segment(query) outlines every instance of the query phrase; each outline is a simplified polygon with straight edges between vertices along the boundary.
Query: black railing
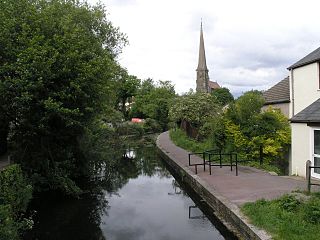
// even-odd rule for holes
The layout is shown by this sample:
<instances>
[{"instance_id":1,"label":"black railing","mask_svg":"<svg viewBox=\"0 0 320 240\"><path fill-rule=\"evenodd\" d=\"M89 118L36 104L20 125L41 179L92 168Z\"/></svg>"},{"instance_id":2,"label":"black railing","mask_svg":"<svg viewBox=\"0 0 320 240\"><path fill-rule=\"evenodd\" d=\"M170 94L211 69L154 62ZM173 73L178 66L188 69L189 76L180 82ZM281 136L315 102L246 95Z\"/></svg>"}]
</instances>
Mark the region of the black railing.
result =
<instances>
[{"instance_id":1,"label":"black railing","mask_svg":"<svg viewBox=\"0 0 320 240\"><path fill-rule=\"evenodd\" d=\"M238 158L236 153L223 153L219 150L214 149L212 150L207 150L203 152L199 152L189 153L188 156L188 160L189 166L193 166L195 167L195 171L196 175L198 171L198 166L203 166L204 171L206 171L206 165L210 166L209 167L209 172L211 176L212 174L212 166L220 166L221 169L223 165L224 166L230 166L232 172L234 166L236 169L236 176L238 176ZM202 161L200 164L199 162L195 163L191 163L191 156L195 156L194 155L202 157ZM225 156L229 157L229 160L230 164L226 164L226 163L222 161ZM219 164L216 163L212 157L216 157L214 156L218 156ZM208 156L208 160L206 160L206 156Z\"/></svg>"},{"instance_id":2,"label":"black railing","mask_svg":"<svg viewBox=\"0 0 320 240\"><path fill-rule=\"evenodd\" d=\"M309 161L307 161L307 172L308 188L308 192L312 191L311 190L311 186L320 186L320 184L316 183L312 183L311 180L311 169L320 169L320 166L311 166L311 162Z\"/></svg>"},{"instance_id":3,"label":"black railing","mask_svg":"<svg viewBox=\"0 0 320 240\"><path fill-rule=\"evenodd\" d=\"M263 146L261 146L263 145L259 146L259 158L257 159L238 159L238 163L245 162L254 162L259 161L260 165L264 164L263 163ZM248 154L253 151L253 149L246 149L245 152L246 155L250 155Z\"/></svg>"},{"instance_id":4,"label":"black railing","mask_svg":"<svg viewBox=\"0 0 320 240\"><path fill-rule=\"evenodd\" d=\"M205 163L209 165L209 172L211 176L212 172L211 167L214 166L218 166L221 168L224 166L229 166L231 171L233 171L233 167L237 168L236 169L236 176L238 176L238 158L236 153L222 153L221 151L218 153L209 153L209 159ZM222 161L224 157L228 157L229 163L230 164L223 163L223 161ZM218 157L215 159L211 159L211 155L213 157ZM220 162L218 164L214 161L217 160Z\"/></svg>"},{"instance_id":5,"label":"black railing","mask_svg":"<svg viewBox=\"0 0 320 240\"><path fill-rule=\"evenodd\" d=\"M199 165L203 165L204 170L205 172L205 152L196 152L194 153L190 153L188 154L189 166L195 166L195 172L197 175L197 168ZM191 163L191 156L194 156L192 155L202 156L202 161L204 162L200 163Z\"/></svg>"}]
</instances>

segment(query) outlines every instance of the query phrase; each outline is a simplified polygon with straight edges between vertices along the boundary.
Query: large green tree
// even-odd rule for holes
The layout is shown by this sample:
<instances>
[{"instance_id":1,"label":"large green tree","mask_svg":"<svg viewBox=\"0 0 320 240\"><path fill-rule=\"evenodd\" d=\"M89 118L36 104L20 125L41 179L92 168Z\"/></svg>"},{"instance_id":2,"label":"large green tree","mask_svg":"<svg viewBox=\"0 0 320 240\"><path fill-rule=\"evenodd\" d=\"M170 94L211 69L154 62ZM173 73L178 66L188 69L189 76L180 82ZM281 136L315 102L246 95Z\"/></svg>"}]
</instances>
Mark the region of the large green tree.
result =
<instances>
[{"instance_id":1,"label":"large green tree","mask_svg":"<svg viewBox=\"0 0 320 240\"><path fill-rule=\"evenodd\" d=\"M202 138L207 134L206 131L208 128L207 123L214 119L222 112L221 105L218 103L217 98L207 93L191 93L193 92L177 97L174 102L170 108L169 115L171 121L178 123L184 121L188 122L191 126L199 131L198 137Z\"/></svg>"},{"instance_id":2,"label":"large green tree","mask_svg":"<svg viewBox=\"0 0 320 240\"><path fill-rule=\"evenodd\" d=\"M77 176L85 174L87 162L79 148L79 140L89 125L110 106L115 104L115 94L113 90L120 68L115 59L125 42L125 36L118 31L106 17L105 10L101 5L91 6L84 2L72 0L9 0L0 2L0 109L3 126L9 131L1 131L9 134L10 143L15 159L32 178L37 189L59 189L68 193L76 193L78 189L73 180Z\"/></svg>"},{"instance_id":3,"label":"large green tree","mask_svg":"<svg viewBox=\"0 0 320 240\"><path fill-rule=\"evenodd\" d=\"M211 95L216 97L219 103L223 106L227 105L228 104L234 100L234 98L232 94L231 94L229 89L227 88L217 88L219 89L214 89L211 93Z\"/></svg>"},{"instance_id":4,"label":"large green tree","mask_svg":"<svg viewBox=\"0 0 320 240\"><path fill-rule=\"evenodd\" d=\"M156 120L161 126L164 131L167 127L169 120L168 116L169 108L171 103L175 97L175 93L174 86L168 81L159 81L156 85L151 78L143 81L140 88L139 88L135 97L135 102L132 107L131 114L132 117L136 117L149 118Z\"/></svg>"},{"instance_id":5,"label":"large green tree","mask_svg":"<svg viewBox=\"0 0 320 240\"><path fill-rule=\"evenodd\" d=\"M126 105L127 104L132 104L133 102L133 98L137 93L140 86L140 78L139 80L136 76L130 75L128 74L126 70L123 69L119 75L120 77L118 81L117 88L117 95L118 99L117 103L124 117L127 118L129 109Z\"/></svg>"}]
</instances>

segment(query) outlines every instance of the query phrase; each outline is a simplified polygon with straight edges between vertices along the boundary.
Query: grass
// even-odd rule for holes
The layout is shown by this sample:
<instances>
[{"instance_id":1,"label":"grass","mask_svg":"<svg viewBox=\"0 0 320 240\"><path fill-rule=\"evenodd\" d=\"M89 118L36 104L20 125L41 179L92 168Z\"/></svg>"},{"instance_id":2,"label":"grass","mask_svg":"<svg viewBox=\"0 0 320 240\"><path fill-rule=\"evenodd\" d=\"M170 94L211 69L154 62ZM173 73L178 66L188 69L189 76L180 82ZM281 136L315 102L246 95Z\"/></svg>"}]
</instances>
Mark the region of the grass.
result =
<instances>
[{"instance_id":1,"label":"grass","mask_svg":"<svg viewBox=\"0 0 320 240\"><path fill-rule=\"evenodd\" d=\"M265 230L272 235L273 239L278 240L301 240L305 239L312 240L320 240L320 200L319 196L314 195L307 199L300 198L293 195L285 195L279 199L270 201L260 200L254 203L247 203L241 207L244 214L249 217L250 221L255 225Z\"/></svg>"},{"instance_id":2,"label":"grass","mask_svg":"<svg viewBox=\"0 0 320 240\"><path fill-rule=\"evenodd\" d=\"M185 132L180 129L176 129L174 130L170 130L169 135L170 133L170 137L174 144L182 148L191 152L202 152L206 150L209 150L213 148L212 143L208 140L201 142L200 142L188 137Z\"/></svg>"}]
</instances>

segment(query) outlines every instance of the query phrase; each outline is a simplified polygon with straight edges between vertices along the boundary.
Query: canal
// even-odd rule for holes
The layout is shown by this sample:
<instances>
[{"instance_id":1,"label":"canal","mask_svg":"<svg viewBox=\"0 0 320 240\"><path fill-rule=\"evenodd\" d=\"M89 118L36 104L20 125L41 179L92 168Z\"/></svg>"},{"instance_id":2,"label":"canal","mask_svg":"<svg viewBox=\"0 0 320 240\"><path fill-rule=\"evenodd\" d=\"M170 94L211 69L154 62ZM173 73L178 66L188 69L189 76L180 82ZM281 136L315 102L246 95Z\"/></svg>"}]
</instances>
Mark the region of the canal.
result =
<instances>
[{"instance_id":1,"label":"canal","mask_svg":"<svg viewBox=\"0 0 320 240\"><path fill-rule=\"evenodd\" d=\"M202 201L196 197L192 190L178 183L176 179L172 176L166 165L156 153L155 147L140 147L135 150L127 151L126 158L121 159L116 170L112 172L111 181L102 181L99 187L88 184L88 192L79 199L61 199L57 196L47 194L33 200L32 208L35 212L34 216L35 224L33 230L25 235L24 240L98 240L154 240L160 239L173 240L209 240L236 239L210 212Z\"/></svg>"}]
</instances>

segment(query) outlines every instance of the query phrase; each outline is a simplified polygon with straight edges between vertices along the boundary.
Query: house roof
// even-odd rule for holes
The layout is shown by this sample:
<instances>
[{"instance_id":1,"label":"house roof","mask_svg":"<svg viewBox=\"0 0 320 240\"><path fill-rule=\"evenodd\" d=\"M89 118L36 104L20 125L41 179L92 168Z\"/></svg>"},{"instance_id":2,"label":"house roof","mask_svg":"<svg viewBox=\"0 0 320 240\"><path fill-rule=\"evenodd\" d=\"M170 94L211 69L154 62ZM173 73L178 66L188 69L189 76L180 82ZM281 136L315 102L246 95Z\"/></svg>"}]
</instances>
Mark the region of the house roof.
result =
<instances>
[{"instance_id":1,"label":"house roof","mask_svg":"<svg viewBox=\"0 0 320 240\"><path fill-rule=\"evenodd\" d=\"M211 89L216 89L220 88L220 86L217 82L209 81L208 82L208 87Z\"/></svg>"},{"instance_id":2,"label":"house roof","mask_svg":"<svg viewBox=\"0 0 320 240\"><path fill-rule=\"evenodd\" d=\"M314 102L310 105L298 113L290 119L291 122L296 123L320 123L320 98Z\"/></svg>"},{"instance_id":3,"label":"house roof","mask_svg":"<svg viewBox=\"0 0 320 240\"><path fill-rule=\"evenodd\" d=\"M267 91L263 92L263 96L265 100L265 105L269 104L282 103L286 103L290 102L290 96L289 81L289 77L287 77L285 78L269 89Z\"/></svg>"},{"instance_id":4,"label":"house roof","mask_svg":"<svg viewBox=\"0 0 320 240\"><path fill-rule=\"evenodd\" d=\"M289 70L306 65L312 63L316 62L320 60L320 47L318 48L300 60L294 64L289 67L288 66L288 71Z\"/></svg>"}]
</instances>

